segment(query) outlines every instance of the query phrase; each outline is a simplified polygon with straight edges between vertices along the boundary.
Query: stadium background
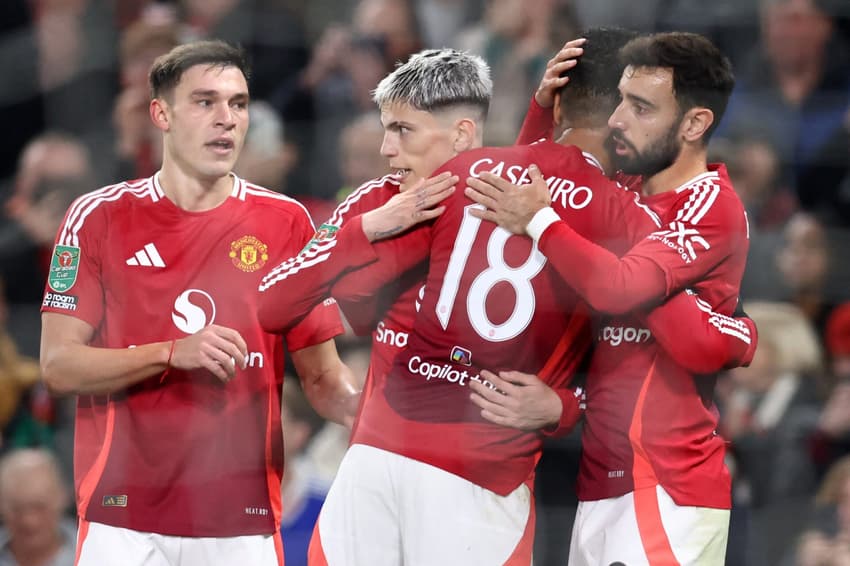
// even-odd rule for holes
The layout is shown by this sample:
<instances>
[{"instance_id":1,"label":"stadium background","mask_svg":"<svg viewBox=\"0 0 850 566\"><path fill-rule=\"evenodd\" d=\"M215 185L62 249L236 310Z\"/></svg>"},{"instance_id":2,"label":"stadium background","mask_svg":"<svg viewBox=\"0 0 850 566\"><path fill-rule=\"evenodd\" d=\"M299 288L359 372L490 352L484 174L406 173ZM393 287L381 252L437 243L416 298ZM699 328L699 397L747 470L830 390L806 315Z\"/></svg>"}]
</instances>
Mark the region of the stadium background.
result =
<instances>
[{"instance_id":1,"label":"stadium background","mask_svg":"<svg viewBox=\"0 0 850 566\"><path fill-rule=\"evenodd\" d=\"M738 82L726 117L710 148L713 159L725 161L749 215L752 244L742 294L746 311L760 324L760 349L752 367L721 374L716 392L724 435L731 441L729 463L735 475L733 516L728 561L730 565L818 564L806 542L820 532L835 565L850 556L850 367L850 125L850 0L336 0L4 0L0 5L0 202L0 421L4 452L27 446L46 446L57 454L70 485L73 400L52 398L38 381L39 304L54 234L67 204L81 193L121 179L148 176L158 168L158 135L148 123L146 72L153 58L178 43L196 38L221 38L245 45L253 61L251 131L236 172L252 181L300 199L320 223L350 189L387 171L379 150L382 132L369 92L397 61L422 48L452 46L481 54L492 67L495 91L484 141L491 146L511 144L548 58L583 27L616 25L644 31L682 30L702 32L717 42L733 62ZM579 453L578 435L549 443L538 476L539 521L536 565L565 564L574 503L573 486ZM327 425L301 452L297 461L320 483L330 480L345 444L345 432ZM368 362L368 346L348 335L340 346L349 364L363 376Z\"/></svg>"}]
</instances>

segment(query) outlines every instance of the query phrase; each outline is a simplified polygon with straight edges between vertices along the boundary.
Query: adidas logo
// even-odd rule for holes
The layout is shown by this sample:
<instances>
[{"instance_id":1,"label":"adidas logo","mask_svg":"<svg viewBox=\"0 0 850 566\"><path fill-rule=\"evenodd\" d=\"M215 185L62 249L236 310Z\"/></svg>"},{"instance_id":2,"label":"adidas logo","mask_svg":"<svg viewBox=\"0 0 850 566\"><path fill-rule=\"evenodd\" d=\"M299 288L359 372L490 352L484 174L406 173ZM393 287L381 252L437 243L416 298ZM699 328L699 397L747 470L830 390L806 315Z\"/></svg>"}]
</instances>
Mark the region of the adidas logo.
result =
<instances>
[{"instance_id":1,"label":"adidas logo","mask_svg":"<svg viewBox=\"0 0 850 566\"><path fill-rule=\"evenodd\" d=\"M160 256L158 251L153 243L149 243L139 250L131 257L126 260L126 264L131 266L160 267L165 267L166 265Z\"/></svg>"}]
</instances>

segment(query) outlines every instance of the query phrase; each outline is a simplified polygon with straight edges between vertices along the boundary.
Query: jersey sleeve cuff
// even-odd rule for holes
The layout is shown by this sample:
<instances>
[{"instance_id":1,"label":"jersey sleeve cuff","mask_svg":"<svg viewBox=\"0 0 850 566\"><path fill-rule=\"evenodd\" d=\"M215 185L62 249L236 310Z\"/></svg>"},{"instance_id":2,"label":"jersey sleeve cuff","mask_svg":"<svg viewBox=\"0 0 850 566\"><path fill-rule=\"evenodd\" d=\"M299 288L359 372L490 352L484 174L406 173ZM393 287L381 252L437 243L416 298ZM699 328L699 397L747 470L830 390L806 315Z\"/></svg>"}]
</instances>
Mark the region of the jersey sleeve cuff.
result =
<instances>
[{"instance_id":1,"label":"jersey sleeve cuff","mask_svg":"<svg viewBox=\"0 0 850 566\"><path fill-rule=\"evenodd\" d=\"M553 208L549 207L545 207L538 211L526 227L526 231L537 244L547 228L552 224L560 220L560 218Z\"/></svg>"}]
</instances>

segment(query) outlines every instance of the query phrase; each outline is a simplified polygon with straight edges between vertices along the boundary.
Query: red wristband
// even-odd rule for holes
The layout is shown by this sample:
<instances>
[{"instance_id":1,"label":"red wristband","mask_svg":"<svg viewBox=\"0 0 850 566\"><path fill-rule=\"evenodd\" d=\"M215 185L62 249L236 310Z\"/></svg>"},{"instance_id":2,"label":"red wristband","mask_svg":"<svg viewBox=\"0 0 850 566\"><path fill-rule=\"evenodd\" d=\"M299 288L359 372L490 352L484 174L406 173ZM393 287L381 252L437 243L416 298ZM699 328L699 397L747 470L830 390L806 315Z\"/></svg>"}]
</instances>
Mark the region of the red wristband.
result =
<instances>
[{"instance_id":1,"label":"red wristband","mask_svg":"<svg viewBox=\"0 0 850 566\"><path fill-rule=\"evenodd\" d=\"M162 374L159 381L162 383L168 375L171 368L171 363L176 343L176 339L172 339L171 344L165 370Z\"/></svg>"}]
</instances>

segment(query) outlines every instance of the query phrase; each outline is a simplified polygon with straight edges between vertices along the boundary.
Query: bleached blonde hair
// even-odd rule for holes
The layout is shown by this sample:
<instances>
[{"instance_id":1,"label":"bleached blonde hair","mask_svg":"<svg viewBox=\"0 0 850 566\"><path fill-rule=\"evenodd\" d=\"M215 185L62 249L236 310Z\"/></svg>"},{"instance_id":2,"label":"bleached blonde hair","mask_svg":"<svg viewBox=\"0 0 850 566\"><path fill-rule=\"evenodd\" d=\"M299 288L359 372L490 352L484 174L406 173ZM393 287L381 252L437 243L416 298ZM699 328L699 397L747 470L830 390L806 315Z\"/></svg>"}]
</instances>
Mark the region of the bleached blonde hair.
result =
<instances>
[{"instance_id":1,"label":"bleached blonde hair","mask_svg":"<svg viewBox=\"0 0 850 566\"><path fill-rule=\"evenodd\" d=\"M407 62L400 65L382 80L373 92L373 99L380 109L391 103L406 103L419 110L430 112L465 106L473 108L476 113L476 120L482 122L486 119L493 88L489 66L481 57L466 52L446 48L424 50L412 55Z\"/></svg>"}]
</instances>

